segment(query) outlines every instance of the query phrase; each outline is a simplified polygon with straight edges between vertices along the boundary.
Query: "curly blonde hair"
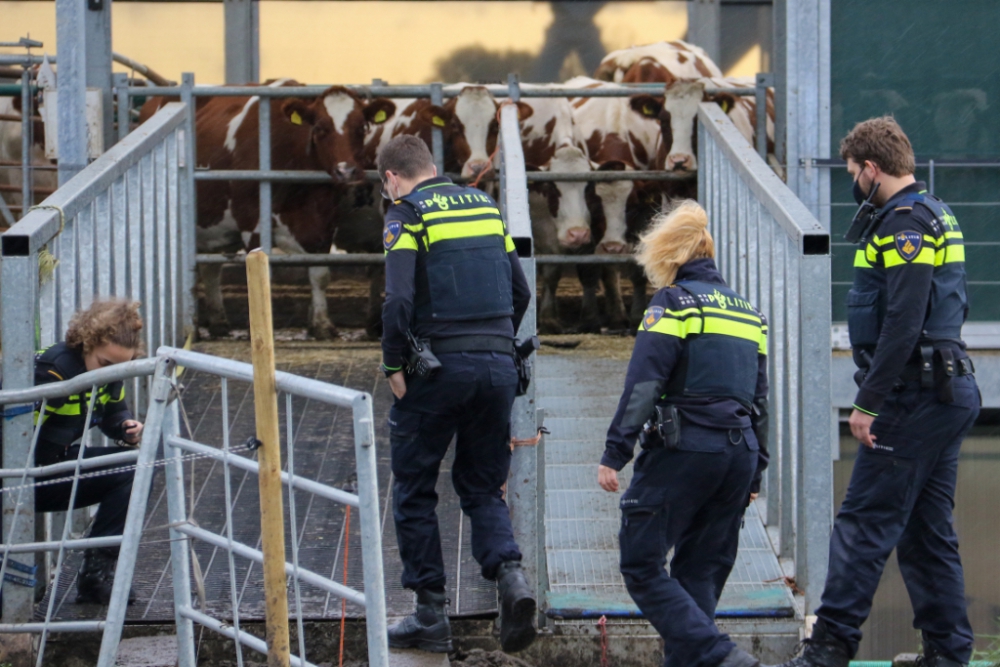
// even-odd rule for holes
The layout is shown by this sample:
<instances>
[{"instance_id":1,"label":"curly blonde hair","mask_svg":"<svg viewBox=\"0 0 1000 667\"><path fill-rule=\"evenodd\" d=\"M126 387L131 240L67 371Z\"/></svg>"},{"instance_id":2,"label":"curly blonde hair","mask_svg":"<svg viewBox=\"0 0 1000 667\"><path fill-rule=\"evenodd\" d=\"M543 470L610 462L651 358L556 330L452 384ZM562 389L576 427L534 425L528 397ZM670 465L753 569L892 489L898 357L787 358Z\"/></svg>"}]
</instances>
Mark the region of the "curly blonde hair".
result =
<instances>
[{"instance_id":1,"label":"curly blonde hair","mask_svg":"<svg viewBox=\"0 0 1000 667\"><path fill-rule=\"evenodd\" d=\"M113 299L94 301L89 308L77 312L70 321L65 340L69 346L88 354L97 348L110 343L135 351L135 357L140 356L144 350L140 332L144 326L139 311L141 302Z\"/></svg>"},{"instance_id":2,"label":"curly blonde hair","mask_svg":"<svg viewBox=\"0 0 1000 667\"><path fill-rule=\"evenodd\" d=\"M694 259L715 257L714 241L707 229L708 219L705 210L694 200L684 200L671 210L658 214L653 220L651 228L641 237L637 251L637 260L656 289L672 284L675 279L679 267Z\"/></svg>"}]
</instances>

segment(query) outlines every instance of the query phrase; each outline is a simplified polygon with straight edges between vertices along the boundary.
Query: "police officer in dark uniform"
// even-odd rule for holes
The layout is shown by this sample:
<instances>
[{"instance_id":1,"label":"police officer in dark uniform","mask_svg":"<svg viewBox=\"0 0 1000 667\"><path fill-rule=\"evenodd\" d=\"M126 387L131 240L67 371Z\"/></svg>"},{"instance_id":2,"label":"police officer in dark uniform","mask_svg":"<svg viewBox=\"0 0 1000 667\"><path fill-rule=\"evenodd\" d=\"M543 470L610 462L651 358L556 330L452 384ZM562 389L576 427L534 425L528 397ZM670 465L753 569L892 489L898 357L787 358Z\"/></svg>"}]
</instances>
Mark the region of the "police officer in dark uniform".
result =
<instances>
[{"instance_id":1,"label":"police officer in dark uniform","mask_svg":"<svg viewBox=\"0 0 1000 667\"><path fill-rule=\"evenodd\" d=\"M83 373L134 359L142 350L139 302L95 301L88 309L78 312L70 322L65 340L37 353L35 360L35 385L69 380ZM118 381L97 388L90 425L86 421L92 398L90 390L58 399L50 399L35 409L35 423L40 424L34 464L41 466L77 460L81 445L79 441L89 426L96 426L110 439L126 445L138 445L143 426L135 420L126 402L124 383ZM106 466L85 471L104 474L82 478L78 483L74 507L78 509L100 503L88 536L93 538L122 535L126 521L134 474L132 469L119 470L120 466ZM109 604L119 550L117 546L86 549L77 581L77 603ZM67 511L74 475L70 472L39 479L35 492L35 510L41 512ZM135 450L124 446L84 447L83 458L92 458ZM129 602L135 600L130 590Z\"/></svg>"},{"instance_id":2,"label":"police officer in dark uniform","mask_svg":"<svg viewBox=\"0 0 1000 667\"><path fill-rule=\"evenodd\" d=\"M758 310L727 286L714 263L714 243L707 229L707 214L697 203L687 200L668 214L661 214L641 241L638 259L658 291L652 297L637 334L622 396L608 434L597 480L606 491L618 491L617 473L631 460L637 437L642 445L630 486L621 498L620 568L630 594L642 613L664 639L665 667L756 667L759 662L736 646L714 623L716 605L736 559L740 525L746 508L759 491L762 473L767 464L767 369L766 322ZM668 573L664 566L671 547L676 550Z\"/></svg>"},{"instance_id":3,"label":"police officer in dark uniform","mask_svg":"<svg viewBox=\"0 0 1000 667\"><path fill-rule=\"evenodd\" d=\"M452 478L463 511L471 520L473 554L485 578L497 582L501 599L501 646L507 652L523 650L534 640L535 598L524 577L503 492L510 466L510 416L518 380L513 355L514 335L530 301L530 293L513 244L495 202L485 193L438 176L430 153L422 140L405 134L390 141L378 155L378 169L383 182L383 195L393 202L385 216L386 298L383 310L383 368L396 399L390 413L394 519L403 566L402 585L416 592L416 612L388 630L391 647L443 652L452 651L450 626L445 611L445 577L436 511L439 466L453 437L457 439ZM441 366L433 375L419 376L419 364L409 360L408 334L436 357Z\"/></svg>"},{"instance_id":4,"label":"police officer in dark uniform","mask_svg":"<svg viewBox=\"0 0 1000 667\"><path fill-rule=\"evenodd\" d=\"M979 412L980 401L971 363L960 334L968 312L963 236L951 209L913 178L914 158L909 139L891 116L860 122L841 143L841 153L854 180L854 196L861 205L847 238L859 244L854 261L855 281L848 295L849 333L860 384L849 423L852 433L861 443L845 499L836 518L831 539L829 572L815 628L801 655L785 667L845 667L856 653L886 559L894 549L915 612L914 627L922 631L923 666L958 667L969 663L974 637L966 612L963 572L952 518L959 450Z\"/></svg>"}]
</instances>

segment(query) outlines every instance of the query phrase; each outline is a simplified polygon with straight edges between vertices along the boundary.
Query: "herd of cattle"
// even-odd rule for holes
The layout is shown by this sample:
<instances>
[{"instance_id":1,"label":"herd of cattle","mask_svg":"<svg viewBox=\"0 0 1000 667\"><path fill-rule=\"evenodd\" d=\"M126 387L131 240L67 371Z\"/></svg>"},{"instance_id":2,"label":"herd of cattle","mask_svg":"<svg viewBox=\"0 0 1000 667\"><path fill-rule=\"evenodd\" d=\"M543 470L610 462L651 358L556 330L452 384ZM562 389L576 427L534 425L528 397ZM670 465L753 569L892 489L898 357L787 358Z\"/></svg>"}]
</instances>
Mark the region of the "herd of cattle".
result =
<instances>
[{"instance_id":1,"label":"herd of cattle","mask_svg":"<svg viewBox=\"0 0 1000 667\"><path fill-rule=\"evenodd\" d=\"M382 207L373 185L363 180L363 171L373 169L379 148L395 135L412 134L431 144L433 127L443 130L445 171L472 178L495 166L499 103L484 86L468 84L441 106L424 99L366 98L337 85L314 99L271 98L272 170L324 170L332 176L332 184L273 183L273 246L287 253L380 252ZM578 77L557 85L568 89L616 87L619 83L661 83L663 95L636 94L629 97L534 97L517 102L526 167L530 170L577 173L596 170L695 171L697 104L715 100L752 144L756 109L753 97L706 93L706 89L754 87L751 80L726 78L701 48L679 40L615 51L606 56L593 77ZM540 182L529 185L529 203L536 254L628 254L653 215L675 199L696 196L694 180L661 181ZM258 168L258 97L197 97L197 167L216 171ZM259 219L258 185L251 181L197 181L197 246L200 253L233 253L255 244ZM619 269L610 265L577 265L583 292L581 330L620 329L641 318L646 299L638 296L627 314L619 285ZM226 335L229 330L222 299L221 264L198 266L206 301L203 317L212 335ZM316 338L327 339L337 331L327 312L328 268L309 269L312 290L309 329ZM563 267L545 264L540 271L543 287L539 305L539 329L544 332L562 332L555 295ZM367 329L374 334L377 327L382 280L380 272L372 269ZM142 122L170 100L152 97L141 109ZM640 271L627 268L636 295L645 295L646 283ZM768 97L768 141L773 151L773 101ZM272 87L304 85L290 78L262 83ZM599 283L605 288L603 310L597 297Z\"/></svg>"}]
</instances>

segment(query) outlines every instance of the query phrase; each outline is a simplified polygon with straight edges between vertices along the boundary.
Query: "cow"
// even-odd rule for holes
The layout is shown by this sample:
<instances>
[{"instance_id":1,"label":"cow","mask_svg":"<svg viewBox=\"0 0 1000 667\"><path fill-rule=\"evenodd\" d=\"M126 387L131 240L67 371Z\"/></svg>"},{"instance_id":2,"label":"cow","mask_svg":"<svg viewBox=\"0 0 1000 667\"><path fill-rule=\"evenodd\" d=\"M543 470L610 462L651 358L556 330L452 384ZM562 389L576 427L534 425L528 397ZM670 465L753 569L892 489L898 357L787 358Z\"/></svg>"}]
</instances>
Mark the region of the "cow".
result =
<instances>
[{"instance_id":1,"label":"cow","mask_svg":"<svg viewBox=\"0 0 1000 667\"><path fill-rule=\"evenodd\" d=\"M22 142L23 122L19 120L1 120L0 125L0 195L10 207L23 208L22 195ZM57 172L53 168L56 164L45 156L45 127L42 120L33 120L32 125L32 144L29 161L32 166L45 168L32 171L32 184L35 194L33 202L37 203L54 191L58 184ZM35 67L35 83L40 89L54 89L56 84L55 73L46 60L42 65ZM0 98L0 115L21 116L21 96L17 96ZM42 99L41 91L34 99L35 115L42 116L39 109Z\"/></svg>"},{"instance_id":2,"label":"cow","mask_svg":"<svg viewBox=\"0 0 1000 667\"><path fill-rule=\"evenodd\" d=\"M328 185L274 183L272 187L273 245L287 253L330 253L342 199L351 194L351 184L362 178L364 138L369 126L386 117L392 103L378 98L367 103L350 90L335 85L311 101L297 98L271 100L271 168L281 170L323 170L330 174L334 182ZM259 166L258 115L259 97L212 97L196 111L197 167L216 170L233 169L255 169ZM244 181L199 181L196 240L199 252L236 252L247 247L252 237L259 232L259 199L257 183ZM221 265L203 265L198 268L205 292L207 326L211 335L225 335L229 329L221 293ZM327 267L312 267L309 271L312 294L309 322L310 334L319 339L329 339L337 331L329 319L325 291L330 279ZM274 87L303 85L291 79L281 79L265 84ZM152 99L146 105L162 105L162 100Z\"/></svg>"},{"instance_id":3,"label":"cow","mask_svg":"<svg viewBox=\"0 0 1000 667\"><path fill-rule=\"evenodd\" d=\"M668 83L681 78L723 77L722 72L714 62L702 48L681 40L673 40L640 46L636 46L611 52L603 59L594 74L596 80L620 83L633 83L654 81Z\"/></svg>"}]
</instances>

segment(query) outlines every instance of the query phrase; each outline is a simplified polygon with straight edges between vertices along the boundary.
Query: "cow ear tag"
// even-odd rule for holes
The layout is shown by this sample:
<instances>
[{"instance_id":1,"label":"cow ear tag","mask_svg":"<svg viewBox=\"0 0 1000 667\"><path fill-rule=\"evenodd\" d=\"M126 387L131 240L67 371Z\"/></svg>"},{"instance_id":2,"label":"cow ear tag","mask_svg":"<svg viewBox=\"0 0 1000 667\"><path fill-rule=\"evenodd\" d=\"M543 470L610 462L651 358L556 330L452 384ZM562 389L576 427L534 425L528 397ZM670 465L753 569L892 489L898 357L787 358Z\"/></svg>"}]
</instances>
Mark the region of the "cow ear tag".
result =
<instances>
[{"instance_id":1,"label":"cow ear tag","mask_svg":"<svg viewBox=\"0 0 1000 667\"><path fill-rule=\"evenodd\" d=\"M297 125L302 125L303 123L302 117L300 115L297 111L293 111L290 117L291 123Z\"/></svg>"},{"instance_id":2,"label":"cow ear tag","mask_svg":"<svg viewBox=\"0 0 1000 667\"><path fill-rule=\"evenodd\" d=\"M432 120L433 125L440 127L445 127L445 123L444 119L439 116L435 115L432 119Z\"/></svg>"},{"instance_id":3,"label":"cow ear tag","mask_svg":"<svg viewBox=\"0 0 1000 667\"><path fill-rule=\"evenodd\" d=\"M724 113L728 113L730 106L728 100L723 100L720 106L721 106L722 109Z\"/></svg>"},{"instance_id":4,"label":"cow ear tag","mask_svg":"<svg viewBox=\"0 0 1000 667\"><path fill-rule=\"evenodd\" d=\"M643 108L643 114L646 116L650 117L654 116L652 107L646 104Z\"/></svg>"},{"instance_id":5,"label":"cow ear tag","mask_svg":"<svg viewBox=\"0 0 1000 667\"><path fill-rule=\"evenodd\" d=\"M374 124L380 124L386 121L387 115L384 110L379 110L376 114L373 120Z\"/></svg>"}]
</instances>

